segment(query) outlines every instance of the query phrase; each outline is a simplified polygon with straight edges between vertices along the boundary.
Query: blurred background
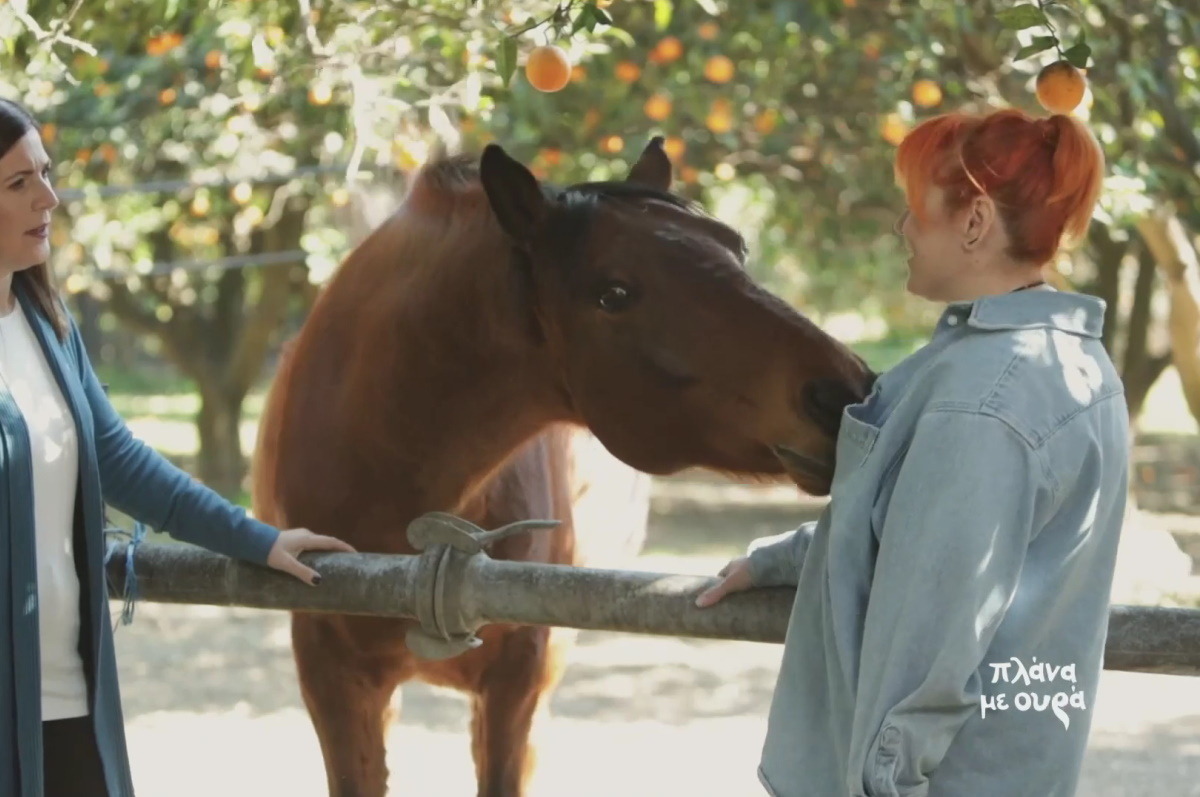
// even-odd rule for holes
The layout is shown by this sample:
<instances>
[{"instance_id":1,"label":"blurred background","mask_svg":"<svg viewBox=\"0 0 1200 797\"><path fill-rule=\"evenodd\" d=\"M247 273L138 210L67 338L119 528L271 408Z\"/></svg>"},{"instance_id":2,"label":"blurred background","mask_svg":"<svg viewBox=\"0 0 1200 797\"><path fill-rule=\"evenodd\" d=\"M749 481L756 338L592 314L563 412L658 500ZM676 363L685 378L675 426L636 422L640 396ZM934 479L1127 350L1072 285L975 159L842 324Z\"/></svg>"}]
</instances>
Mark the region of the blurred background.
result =
<instances>
[{"instance_id":1,"label":"blurred background","mask_svg":"<svg viewBox=\"0 0 1200 797\"><path fill-rule=\"evenodd\" d=\"M939 308L906 295L903 248L890 230L904 203L891 178L894 147L916 122L947 110L1017 106L1038 114L1036 75L1064 53L1086 71L1087 90L1075 113L1090 123L1109 157L1105 192L1086 240L1054 264L1054 284L1108 301L1105 341L1123 376L1136 431L1130 504L1114 601L1200 607L1200 448L1196 437L1200 393L1200 13L1191 3L1148 0L1045 2L908 0L598 0L586 3L293 0L0 0L0 94L22 102L38 116L62 201L53 230L54 268L113 401L137 434L212 487L248 506L246 475L262 401L281 344L302 324L313 299L347 252L396 207L410 176L437 148L474 149L496 140L546 179L561 183L623 175L652 134L664 134L680 190L747 235L754 276L884 370L924 342ZM779 647L584 633L551 710L538 794L756 794L755 771ZM235 609L139 604L135 622L117 633L136 783L143 795L325 793L318 749L296 691L284 614ZM1200 679L1106 672L1082 795L1200 794ZM648 546L636 566L666 572L713 573L755 537L786 530L819 513L822 504L789 491L689 473L656 480ZM464 698L415 683L405 688L389 751L396 793L472 794ZM554 75L524 69L533 47L560 46L569 76L560 91L534 88Z\"/></svg>"}]
</instances>

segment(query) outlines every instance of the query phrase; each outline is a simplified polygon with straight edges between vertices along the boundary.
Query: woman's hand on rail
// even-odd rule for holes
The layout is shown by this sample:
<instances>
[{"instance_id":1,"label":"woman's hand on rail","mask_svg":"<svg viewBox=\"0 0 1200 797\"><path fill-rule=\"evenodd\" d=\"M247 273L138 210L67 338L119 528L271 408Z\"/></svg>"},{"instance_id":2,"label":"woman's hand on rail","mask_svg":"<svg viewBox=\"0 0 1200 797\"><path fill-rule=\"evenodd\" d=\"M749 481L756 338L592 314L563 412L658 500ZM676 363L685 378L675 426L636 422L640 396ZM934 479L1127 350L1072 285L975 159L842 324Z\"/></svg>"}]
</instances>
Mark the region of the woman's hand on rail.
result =
<instances>
[{"instance_id":1,"label":"woman's hand on rail","mask_svg":"<svg viewBox=\"0 0 1200 797\"><path fill-rule=\"evenodd\" d=\"M706 589L698 595L695 602L697 606L703 608L713 605L730 593L746 590L753 586L751 576L748 557L741 557L731 561L722 568L718 574L722 579Z\"/></svg>"},{"instance_id":2,"label":"woman's hand on rail","mask_svg":"<svg viewBox=\"0 0 1200 797\"><path fill-rule=\"evenodd\" d=\"M316 534L308 529L298 528L282 531L268 555L267 564L274 569L290 574L302 581L314 586L320 583L321 577L316 571L299 561L298 555L306 551L333 551L355 553L355 549L347 543L337 538Z\"/></svg>"}]
</instances>

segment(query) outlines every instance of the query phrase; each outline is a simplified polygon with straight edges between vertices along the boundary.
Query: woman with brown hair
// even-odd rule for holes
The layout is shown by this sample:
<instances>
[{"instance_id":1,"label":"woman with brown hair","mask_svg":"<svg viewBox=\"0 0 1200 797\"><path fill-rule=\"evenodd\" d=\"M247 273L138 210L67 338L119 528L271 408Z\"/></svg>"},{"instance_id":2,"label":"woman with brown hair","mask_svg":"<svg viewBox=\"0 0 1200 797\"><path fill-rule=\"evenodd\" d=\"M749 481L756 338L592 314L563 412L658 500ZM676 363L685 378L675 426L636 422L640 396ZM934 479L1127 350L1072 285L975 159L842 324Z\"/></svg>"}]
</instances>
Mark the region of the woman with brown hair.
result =
<instances>
[{"instance_id":1,"label":"woman with brown hair","mask_svg":"<svg viewBox=\"0 0 1200 797\"><path fill-rule=\"evenodd\" d=\"M0 99L0 794L16 797L132 797L104 568L103 511L105 501L143 523L215 552L280 570L315 586L321 577L295 557L305 550L353 551L347 543L302 529L279 530L255 520L133 437L112 407L94 373L77 328L58 297L48 268L50 219L58 201L50 182L51 167L34 120L17 104Z\"/></svg>"}]
</instances>

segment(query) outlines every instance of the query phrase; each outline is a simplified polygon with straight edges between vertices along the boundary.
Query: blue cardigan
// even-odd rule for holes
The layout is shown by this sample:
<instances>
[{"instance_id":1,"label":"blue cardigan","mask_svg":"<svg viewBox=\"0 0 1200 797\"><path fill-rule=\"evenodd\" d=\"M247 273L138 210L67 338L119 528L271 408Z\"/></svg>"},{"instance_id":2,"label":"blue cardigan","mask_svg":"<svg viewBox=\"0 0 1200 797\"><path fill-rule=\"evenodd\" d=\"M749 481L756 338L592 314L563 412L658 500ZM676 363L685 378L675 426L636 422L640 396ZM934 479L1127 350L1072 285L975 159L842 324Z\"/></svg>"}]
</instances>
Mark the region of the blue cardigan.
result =
<instances>
[{"instance_id":1,"label":"blue cardigan","mask_svg":"<svg viewBox=\"0 0 1200 797\"><path fill-rule=\"evenodd\" d=\"M223 555L263 565L279 531L252 518L133 437L108 400L94 372L78 330L68 312L69 336L61 342L19 277L13 280L13 292L25 311L74 419L79 445L79 478L75 509L76 557L86 611L81 624L80 652L83 658L91 712L110 797L130 797L134 794L127 755L104 567L103 510L105 502L147 525ZM41 725L38 598L31 461L26 425L10 393L0 383L0 796L43 797L43 759Z\"/></svg>"}]
</instances>

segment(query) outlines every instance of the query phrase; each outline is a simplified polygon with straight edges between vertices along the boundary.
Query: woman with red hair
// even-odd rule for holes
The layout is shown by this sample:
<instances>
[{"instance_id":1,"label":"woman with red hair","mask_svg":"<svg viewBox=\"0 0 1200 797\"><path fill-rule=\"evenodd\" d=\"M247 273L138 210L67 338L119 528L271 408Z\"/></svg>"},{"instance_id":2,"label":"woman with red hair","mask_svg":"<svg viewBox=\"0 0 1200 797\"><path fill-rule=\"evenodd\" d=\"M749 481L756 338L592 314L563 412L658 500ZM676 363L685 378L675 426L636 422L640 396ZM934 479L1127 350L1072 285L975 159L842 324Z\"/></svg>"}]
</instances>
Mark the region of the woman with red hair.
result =
<instances>
[{"instance_id":1,"label":"woman with red hair","mask_svg":"<svg viewBox=\"0 0 1200 797\"><path fill-rule=\"evenodd\" d=\"M747 556L731 562L696 603L709 606L731 591L771 585L794 585L797 590L758 776L768 793L778 796L1064 797L1075 794L1102 665L1113 573L1127 494L1128 414L1121 380L1101 341L1105 304L1094 297L1055 290L1044 282L1044 271L1065 240L1085 234L1101 187L1105 160L1095 138L1078 119L1061 115L1035 119L1014 109L980 115L953 113L925 121L899 145L894 171L909 203L897 228L910 248L908 290L946 306L927 345L878 379L871 396L844 411L831 499L820 519L778 537L756 541Z\"/></svg>"}]
</instances>

